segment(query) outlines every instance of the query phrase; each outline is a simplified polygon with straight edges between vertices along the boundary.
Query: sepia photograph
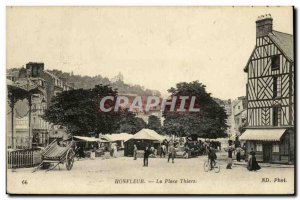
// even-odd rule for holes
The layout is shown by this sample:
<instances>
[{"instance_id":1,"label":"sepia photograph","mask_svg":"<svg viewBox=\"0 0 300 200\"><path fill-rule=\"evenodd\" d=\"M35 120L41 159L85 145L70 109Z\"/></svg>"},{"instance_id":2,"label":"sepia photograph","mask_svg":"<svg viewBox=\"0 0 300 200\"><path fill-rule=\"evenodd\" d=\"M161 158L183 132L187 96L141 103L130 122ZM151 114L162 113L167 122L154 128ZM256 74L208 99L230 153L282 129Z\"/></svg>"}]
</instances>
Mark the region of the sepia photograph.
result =
<instances>
[{"instance_id":1,"label":"sepia photograph","mask_svg":"<svg viewBox=\"0 0 300 200\"><path fill-rule=\"evenodd\" d=\"M208 7L202 6L6 6L6 103L5 118L6 193L10 195L287 195L295 195L296 172L295 105L294 22L295 11L293 6L212 6Z\"/></svg>"}]
</instances>

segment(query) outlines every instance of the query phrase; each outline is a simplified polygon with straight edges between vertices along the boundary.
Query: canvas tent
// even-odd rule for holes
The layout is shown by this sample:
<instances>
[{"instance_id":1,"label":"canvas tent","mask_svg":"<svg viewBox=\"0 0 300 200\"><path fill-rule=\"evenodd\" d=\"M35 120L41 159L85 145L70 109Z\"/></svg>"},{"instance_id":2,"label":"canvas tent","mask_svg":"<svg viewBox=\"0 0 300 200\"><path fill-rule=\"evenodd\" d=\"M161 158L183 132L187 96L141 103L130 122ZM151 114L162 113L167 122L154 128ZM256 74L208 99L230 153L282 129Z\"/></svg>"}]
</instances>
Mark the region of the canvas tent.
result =
<instances>
[{"instance_id":1,"label":"canvas tent","mask_svg":"<svg viewBox=\"0 0 300 200\"><path fill-rule=\"evenodd\" d=\"M136 140L149 140L161 142L166 138L164 136L160 135L156 132L154 130L148 129L143 129L138 132L131 138L129 139Z\"/></svg>"},{"instance_id":2,"label":"canvas tent","mask_svg":"<svg viewBox=\"0 0 300 200\"><path fill-rule=\"evenodd\" d=\"M129 139L125 141L125 145L124 154L126 156L132 156L133 154L133 145L136 144L138 149L141 150L142 150L147 146L153 146L156 148L158 148L163 141L164 140L167 138L159 134L153 130L149 129L142 129L134 135Z\"/></svg>"},{"instance_id":3,"label":"canvas tent","mask_svg":"<svg viewBox=\"0 0 300 200\"><path fill-rule=\"evenodd\" d=\"M132 134L124 133L118 133L116 134L108 134L101 136L105 139L110 142L116 142L118 146L122 149L124 148L124 142L128 140L134 136Z\"/></svg>"},{"instance_id":4,"label":"canvas tent","mask_svg":"<svg viewBox=\"0 0 300 200\"><path fill-rule=\"evenodd\" d=\"M110 134L110 135L108 134L104 136L111 141L124 141L128 140L134 136L132 134L124 133L117 133L115 134Z\"/></svg>"}]
</instances>

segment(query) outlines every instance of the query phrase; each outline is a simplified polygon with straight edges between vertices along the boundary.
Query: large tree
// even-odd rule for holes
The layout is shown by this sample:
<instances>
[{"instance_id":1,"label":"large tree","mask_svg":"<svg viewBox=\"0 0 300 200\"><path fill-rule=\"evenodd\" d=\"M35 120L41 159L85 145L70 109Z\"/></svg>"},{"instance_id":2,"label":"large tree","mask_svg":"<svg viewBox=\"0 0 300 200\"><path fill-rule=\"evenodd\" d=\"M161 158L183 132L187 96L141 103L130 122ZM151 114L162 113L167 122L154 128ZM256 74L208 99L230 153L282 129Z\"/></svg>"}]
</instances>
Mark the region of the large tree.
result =
<instances>
[{"instance_id":1,"label":"large tree","mask_svg":"<svg viewBox=\"0 0 300 200\"><path fill-rule=\"evenodd\" d=\"M170 107L166 107L166 109L163 114L165 118L163 129L164 132L168 134L174 134L180 136L189 136L194 134L201 137L210 138L225 137L228 126L226 125L227 115L224 108L217 104L206 90L206 86L201 83L195 81L190 83L184 82L178 83L175 88L168 89L168 92L171 93L170 99L176 96L177 98L175 109L175 111L170 111ZM181 100L178 98L181 96L188 96L189 98L186 102L185 109L189 109L191 97L194 96L196 97L195 108L200 108L200 111L194 112L184 111L186 112L180 112L176 110L180 107Z\"/></svg>"},{"instance_id":2,"label":"large tree","mask_svg":"<svg viewBox=\"0 0 300 200\"><path fill-rule=\"evenodd\" d=\"M121 116L122 116L119 122L119 127L116 132L119 133L125 132L130 134L134 134L141 130L142 129L146 127L146 125L145 121L141 118L134 116L136 115L130 112L123 112Z\"/></svg>"},{"instance_id":3,"label":"large tree","mask_svg":"<svg viewBox=\"0 0 300 200\"><path fill-rule=\"evenodd\" d=\"M151 129L159 133L161 132L161 121L159 117L158 119L158 117L154 115L150 115L148 119L148 121L147 128Z\"/></svg>"},{"instance_id":4,"label":"large tree","mask_svg":"<svg viewBox=\"0 0 300 200\"><path fill-rule=\"evenodd\" d=\"M110 112L104 112L100 110L100 102L103 97L108 96L112 96L115 100L118 94L116 90L113 90L110 86L106 85L97 85L92 89L79 89L67 91L62 92L53 98L49 107L45 112L44 119L52 123L57 125L61 125L66 127L70 133L78 135L87 135L92 132L105 134L106 133L112 133L120 131L120 125L124 126L131 121L129 120L135 119L135 115L127 110L121 109L115 112L113 108ZM107 100L105 104L106 108L110 107L114 108L115 104L115 101Z\"/></svg>"}]
</instances>

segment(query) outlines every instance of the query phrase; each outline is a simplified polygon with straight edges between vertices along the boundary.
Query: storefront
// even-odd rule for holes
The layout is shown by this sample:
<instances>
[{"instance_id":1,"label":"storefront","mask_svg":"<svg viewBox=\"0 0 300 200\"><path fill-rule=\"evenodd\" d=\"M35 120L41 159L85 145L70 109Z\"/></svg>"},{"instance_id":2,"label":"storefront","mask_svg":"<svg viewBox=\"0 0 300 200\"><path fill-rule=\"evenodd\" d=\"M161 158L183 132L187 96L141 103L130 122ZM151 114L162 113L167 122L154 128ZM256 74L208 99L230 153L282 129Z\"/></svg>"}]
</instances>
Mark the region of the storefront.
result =
<instances>
[{"instance_id":1,"label":"storefront","mask_svg":"<svg viewBox=\"0 0 300 200\"><path fill-rule=\"evenodd\" d=\"M239 139L246 142L246 159L248 155L252 148L256 153L256 157L259 162L273 163L277 163L294 164L294 129L285 129L280 128L276 129L247 129L242 135Z\"/></svg>"}]
</instances>

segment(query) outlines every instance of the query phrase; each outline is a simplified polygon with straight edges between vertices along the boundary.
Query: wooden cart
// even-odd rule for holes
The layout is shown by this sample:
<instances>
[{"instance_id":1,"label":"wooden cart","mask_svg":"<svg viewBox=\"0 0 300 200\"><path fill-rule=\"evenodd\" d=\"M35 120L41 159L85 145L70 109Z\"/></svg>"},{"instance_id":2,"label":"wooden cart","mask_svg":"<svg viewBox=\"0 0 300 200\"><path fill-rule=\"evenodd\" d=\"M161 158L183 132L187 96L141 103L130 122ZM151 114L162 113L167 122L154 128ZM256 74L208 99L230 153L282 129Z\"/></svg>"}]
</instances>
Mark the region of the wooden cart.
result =
<instances>
[{"instance_id":1,"label":"wooden cart","mask_svg":"<svg viewBox=\"0 0 300 200\"><path fill-rule=\"evenodd\" d=\"M72 148L73 144L73 142L70 143L66 146L61 147L61 146L58 145L56 140L55 140L47 146L44 150L42 154L42 160L41 164L34 169L33 172L37 171L42 166L48 164L54 163L54 166L47 169L47 171L51 170L57 167L58 166L59 168L59 164L66 164L66 168L67 170L71 170L73 166L75 154Z\"/></svg>"}]
</instances>

